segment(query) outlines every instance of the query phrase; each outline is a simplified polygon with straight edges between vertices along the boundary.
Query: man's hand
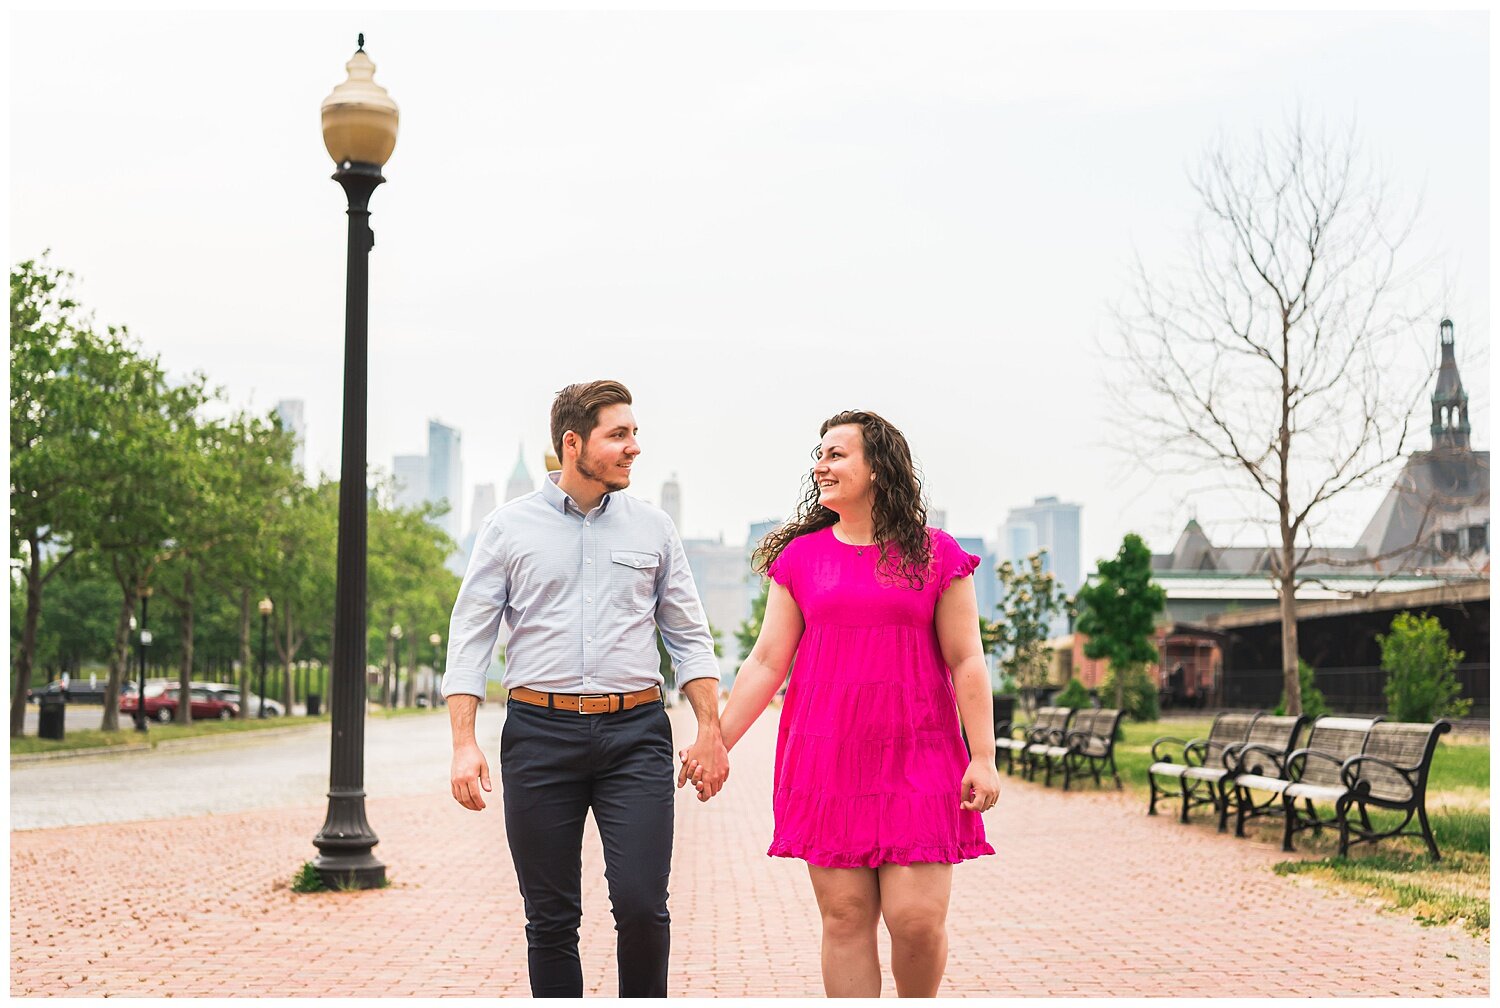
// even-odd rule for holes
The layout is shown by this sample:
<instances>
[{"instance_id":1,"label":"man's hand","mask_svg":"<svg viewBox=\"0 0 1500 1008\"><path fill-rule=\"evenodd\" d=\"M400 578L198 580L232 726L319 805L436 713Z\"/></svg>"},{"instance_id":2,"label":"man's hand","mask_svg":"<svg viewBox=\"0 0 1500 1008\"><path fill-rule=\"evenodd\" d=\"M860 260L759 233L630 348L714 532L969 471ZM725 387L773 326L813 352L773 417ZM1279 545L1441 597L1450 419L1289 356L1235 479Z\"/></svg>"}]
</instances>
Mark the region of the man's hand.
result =
<instances>
[{"instance_id":1,"label":"man's hand","mask_svg":"<svg viewBox=\"0 0 1500 1008\"><path fill-rule=\"evenodd\" d=\"M450 772L450 785L453 796L463 807L475 811L482 810L487 806L480 792L492 792L491 781L487 763L479 746L473 742L455 747Z\"/></svg>"},{"instance_id":2,"label":"man's hand","mask_svg":"<svg viewBox=\"0 0 1500 1008\"><path fill-rule=\"evenodd\" d=\"M718 793L727 779L729 772L728 752L719 733L716 729L706 733L701 731L692 746L679 752L682 767L676 784L680 789L691 779L698 792L699 801L706 801Z\"/></svg>"}]
</instances>

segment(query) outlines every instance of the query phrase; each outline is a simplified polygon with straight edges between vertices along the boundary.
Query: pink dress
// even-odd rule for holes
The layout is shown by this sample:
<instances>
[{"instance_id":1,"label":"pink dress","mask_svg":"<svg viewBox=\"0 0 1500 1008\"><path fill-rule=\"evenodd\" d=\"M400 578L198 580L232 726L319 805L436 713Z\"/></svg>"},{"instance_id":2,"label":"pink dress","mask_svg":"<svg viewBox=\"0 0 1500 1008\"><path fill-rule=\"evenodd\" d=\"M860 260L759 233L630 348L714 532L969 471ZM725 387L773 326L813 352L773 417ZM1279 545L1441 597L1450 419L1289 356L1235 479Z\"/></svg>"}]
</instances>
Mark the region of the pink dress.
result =
<instances>
[{"instance_id":1,"label":"pink dress","mask_svg":"<svg viewBox=\"0 0 1500 1008\"><path fill-rule=\"evenodd\" d=\"M847 868L922 862L955 863L995 851L985 839L980 813L960 809L959 787L969 759L962 740L951 673L943 661L934 621L937 598L953 579L970 574L980 562L943 531L931 528L934 572L919 592L901 581L876 580L877 548L846 545L828 528L793 539L767 571L791 592L805 622L781 713L774 771L774 835L768 855L799 858L821 867Z\"/></svg>"}]
</instances>

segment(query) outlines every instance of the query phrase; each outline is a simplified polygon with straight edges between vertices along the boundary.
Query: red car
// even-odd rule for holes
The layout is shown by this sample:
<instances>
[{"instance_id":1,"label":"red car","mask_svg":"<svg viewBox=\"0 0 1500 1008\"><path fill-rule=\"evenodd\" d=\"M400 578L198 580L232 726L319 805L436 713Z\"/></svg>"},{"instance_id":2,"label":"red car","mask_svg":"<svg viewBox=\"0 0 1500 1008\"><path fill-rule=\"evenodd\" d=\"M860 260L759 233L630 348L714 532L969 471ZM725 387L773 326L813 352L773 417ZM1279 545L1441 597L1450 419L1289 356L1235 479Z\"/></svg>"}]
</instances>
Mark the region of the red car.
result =
<instances>
[{"instance_id":1,"label":"red car","mask_svg":"<svg viewBox=\"0 0 1500 1008\"><path fill-rule=\"evenodd\" d=\"M236 702L224 699L212 691L195 687L190 690L190 709L193 720L212 719L229 720L236 716L239 708ZM148 717L164 723L172 721L175 717L180 698L179 687L168 687L155 694L148 692L145 701L145 710ZM134 696L122 696L119 703L119 711L133 715L136 710L136 700Z\"/></svg>"}]
</instances>

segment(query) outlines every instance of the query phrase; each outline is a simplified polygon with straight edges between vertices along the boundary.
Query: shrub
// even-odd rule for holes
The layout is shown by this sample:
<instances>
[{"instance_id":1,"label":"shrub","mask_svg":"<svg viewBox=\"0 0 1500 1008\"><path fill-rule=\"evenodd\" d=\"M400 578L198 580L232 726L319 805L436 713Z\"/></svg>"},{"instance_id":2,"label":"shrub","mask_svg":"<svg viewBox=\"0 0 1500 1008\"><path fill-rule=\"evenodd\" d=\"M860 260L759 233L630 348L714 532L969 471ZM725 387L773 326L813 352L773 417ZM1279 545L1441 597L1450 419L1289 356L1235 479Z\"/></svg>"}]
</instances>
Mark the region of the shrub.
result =
<instances>
[{"instance_id":1,"label":"shrub","mask_svg":"<svg viewBox=\"0 0 1500 1008\"><path fill-rule=\"evenodd\" d=\"M1305 661L1299 659L1298 665L1302 711L1305 716L1312 718L1329 713L1329 708L1324 696L1315 684L1315 669ZM1287 700L1284 690L1279 703L1273 714L1280 716L1286 714Z\"/></svg>"},{"instance_id":2,"label":"shrub","mask_svg":"<svg viewBox=\"0 0 1500 1008\"><path fill-rule=\"evenodd\" d=\"M291 886L292 892L307 893L324 891L325 887L321 877L311 862L304 862L295 875Z\"/></svg>"},{"instance_id":3,"label":"shrub","mask_svg":"<svg viewBox=\"0 0 1500 1008\"><path fill-rule=\"evenodd\" d=\"M1088 709L1093 705L1088 691L1076 677L1070 679L1065 687L1053 700L1054 705L1069 707L1075 709Z\"/></svg>"},{"instance_id":4,"label":"shrub","mask_svg":"<svg viewBox=\"0 0 1500 1008\"><path fill-rule=\"evenodd\" d=\"M1123 678L1124 688L1123 709L1131 719L1140 722L1157 720L1159 716L1158 693L1156 685L1146 668L1136 666L1127 669ZM1102 705L1113 706L1116 696L1116 670L1112 668L1098 689Z\"/></svg>"},{"instance_id":5,"label":"shrub","mask_svg":"<svg viewBox=\"0 0 1500 1008\"><path fill-rule=\"evenodd\" d=\"M1453 672L1464 657L1463 653L1450 648L1448 634L1436 617L1402 612L1393 619L1390 634L1376 635L1382 651L1381 667L1388 673L1385 693L1391 718L1398 721L1429 722L1441 717L1464 717L1471 708L1473 701L1459 697L1461 689Z\"/></svg>"}]
</instances>

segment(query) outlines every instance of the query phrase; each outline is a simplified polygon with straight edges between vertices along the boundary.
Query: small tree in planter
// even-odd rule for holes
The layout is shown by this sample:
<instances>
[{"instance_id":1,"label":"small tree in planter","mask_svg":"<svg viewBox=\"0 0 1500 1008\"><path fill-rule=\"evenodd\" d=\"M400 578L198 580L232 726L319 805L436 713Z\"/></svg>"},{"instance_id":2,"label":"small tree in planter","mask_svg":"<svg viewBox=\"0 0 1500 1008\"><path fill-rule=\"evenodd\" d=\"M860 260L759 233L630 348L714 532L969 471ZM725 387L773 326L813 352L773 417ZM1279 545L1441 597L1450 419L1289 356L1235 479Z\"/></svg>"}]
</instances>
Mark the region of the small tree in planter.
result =
<instances>
[{"instance_id":1,"label":"small tree in planter","mask_svg":"<svg viewBox=\"0 0 1500 1008\"><path fill-rule=\"evenodd\" d=\"M1114 559L1099 561L1096 576L1078 591L1078 631L1089 636L1083 652L1092 659L1108 659L1111 671L1100 694L1113 694L1115 708L1127 710L1136 720L1153 720L1157 714L1156 686L1144 668L1159 658L1153 643L1156 616L1165 608L1166 590L1152 581L1150 551L1139 534L1126 534Z\"/></svg>"},{"instance_id":2,"label":"small tree in planter","mask_svg":"<svg viewBox=\"0 0 1500 1008\"><path fill-rule=\"evenodd\" d=\"M994 652L1000 657L1004 672L1022 690L1034 690L1046 685L1051 656L1046 644L1053 618L1072 615L1071 604L1054 576L1044 569L1046 551L1042 550L1029 556L1023 571L1007 560L996 568L1002 584L1002 601L996 606L1002 618L990 626L993 632L990 638Z\"/></svg>"}]
</instances>

